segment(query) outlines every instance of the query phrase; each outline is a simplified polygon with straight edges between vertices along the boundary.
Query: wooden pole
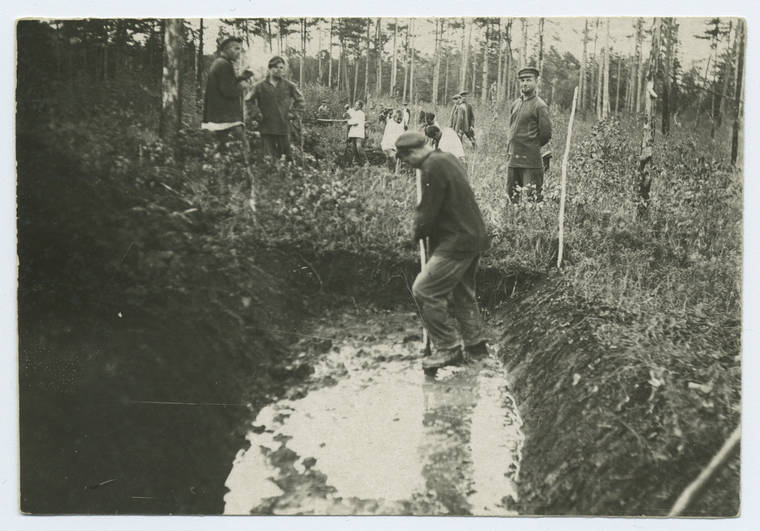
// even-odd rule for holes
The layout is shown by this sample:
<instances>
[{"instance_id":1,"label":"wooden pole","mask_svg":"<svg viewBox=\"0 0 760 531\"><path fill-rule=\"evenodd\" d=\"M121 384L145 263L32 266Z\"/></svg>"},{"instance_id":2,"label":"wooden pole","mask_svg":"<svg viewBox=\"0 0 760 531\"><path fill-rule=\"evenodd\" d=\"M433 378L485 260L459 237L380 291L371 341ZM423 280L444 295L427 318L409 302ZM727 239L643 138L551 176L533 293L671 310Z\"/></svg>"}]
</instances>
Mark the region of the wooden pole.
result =
<instances>
[{"instance_id":1,"label":"wooden pole","mask_svg":"<svg viewBox=\"0 0 760 531\"><path fill-rule=\"evenodd\" d=\"M420 169L416 169L417 198L417 205L421 204L422 200L422 174ZM424 267L427 260L426 244L425 240L421 238L419 241L420 253L421 271ZM431 355L431 348L430 341L427 329L423 326L423 342L426 356Z\"/></svg>"},{"instance_id":2,"label":"wooden pole","mask_svg":"<svg viewBox=\"0 0 760 531\"><path fill-rule=\"evenodd\" d=\"M559 235L557 267L561 268L563 256L564 234L564 220L566 196L567 174L567 169L572 132L572 129L575 113L578 95L578 87L575 86L570 118L569 119L568 130L562 164L561 173L561 191L560 200L559 223Z\"/></svg>"},{"instance_id":3,"label":"wooden pole","mask_svg":"<svg viewBox=\"0 0 760 531\"><path fill-rule=\"evenodd\" d=\"M687 486L676 501L667 517L675 517L679 516L687 509L689 505L706 484L715 474L723 463L727 460L734 448L739 444L741 436L741 425L738 425L706 467L701 472L698 477Z\"/></svg>"}]
</instances>

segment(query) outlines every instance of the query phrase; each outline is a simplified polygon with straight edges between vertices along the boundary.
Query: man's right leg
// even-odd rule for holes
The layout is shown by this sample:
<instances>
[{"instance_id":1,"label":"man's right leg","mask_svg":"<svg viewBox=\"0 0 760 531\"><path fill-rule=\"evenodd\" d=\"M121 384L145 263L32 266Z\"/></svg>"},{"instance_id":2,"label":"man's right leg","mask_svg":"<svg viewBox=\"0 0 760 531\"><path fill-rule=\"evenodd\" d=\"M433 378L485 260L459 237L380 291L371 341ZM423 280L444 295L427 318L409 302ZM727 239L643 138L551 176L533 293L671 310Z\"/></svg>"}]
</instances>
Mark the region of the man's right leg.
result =
<instances>
[{"instance_id":1,"label":"man's right leg","mask_svg":"<svg viewBox=\"0 0 760 531\"><path fill-rule=\"evenodd\" d=\"M271 158L273 162L277 161L279 158L276 135L261 134L264 150L264 155Z\"/></svg>"},{"instance_id":2,"label":"man's right leg","mask_svg":"<svg viewBox=\"0 0 760 531\"><path fill-rule=\"evenodd\" d=\"M453 290L452 303L452 311L460 329L465 348L468 352L475 347L481 346L485 352L485 344L489 339L485 330L476 296L476 277L479 261L479 256L475 256L462 276L460 281Z\"/></svg>"},{"instance_id":3,"label":"man's right leg","mask_svg":"<svg viewBox=\"0 0 760 531\"><path fill-rule=\"evenodd\" d=\"M520 168L508 167L507 182L507 194L510 202L514 203L519 200L516 190L517 186L522 186L521 179Z\"/></svg>"},{"instance_id":4,"label":"man's right leg","mask_svg":"<svg viewBox=\"0 0 760 531\"><path fill-rule=\"evenodd\" d=\"M437 351L450 351L461 346L455 320L448 310L448 297L459 283L471 264L472 258L464 260L446 257L434 253L425 265L413 284L412 291L415 300L419 308L423 322Z\"/></svg>"}]
</instances>

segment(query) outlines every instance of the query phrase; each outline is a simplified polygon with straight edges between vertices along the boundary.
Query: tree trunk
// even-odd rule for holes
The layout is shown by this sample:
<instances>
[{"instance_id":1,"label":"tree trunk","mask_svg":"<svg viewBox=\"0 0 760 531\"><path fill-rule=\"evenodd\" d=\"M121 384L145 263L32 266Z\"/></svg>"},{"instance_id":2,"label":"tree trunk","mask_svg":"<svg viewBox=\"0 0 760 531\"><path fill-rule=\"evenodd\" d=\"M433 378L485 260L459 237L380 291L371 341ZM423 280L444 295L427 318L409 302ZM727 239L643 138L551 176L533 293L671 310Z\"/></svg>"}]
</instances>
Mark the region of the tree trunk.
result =
<instances>
[{"instance_id":1,"label":"tree trunk","mask_svg":"<svg viewBox=\"0 0 760 531\"><path fill-rule=\"evenodd\" d=\"M734 121L732 130L731 153L731 165L736 166L738 155L738 147L739 131L743 117L744 81L744 66L745 40L744 21L738 18L736 29L736 39L739 43L736 47L736 75L734 107Z\"/></svg>"},{"instance_id":2,"label":"tree trunk","mask_svg":"<svg viewBox=\"0 0 760 531\"><path fill-rule=\"evenodd\" d=\"M503 88L506 99L509 102L511 98L511 86L512 78L511 74L512 68L512 48L511 37L512 19L508 17L506 27L506 53L504 71L504 79Z\"/></svg>"},{"instance_id":3,"label":"tree trunk","mask_svg":"<svg viewBox=\"0 0 760 531\"><path fill-rule=\"evenodd\" d=\"M333 39L333 20L334 19L330 18L329 33L329 41L327 49L328 51L328 81L327 86L332 89L332 69L333 61L332 57Z\"/></svg>"},{"instance_id":4,"label":"tree trunk","mask_svg":"<svg viewBox=\"0 0 760 531\"><path fill-rule=\"evenodd\" d=\"M392 98L395 98L396 91L397 77L397 46L398 24L398 18L395 18L394 27L393 45L392 54L392 64L389 94Z\"/></svg>"},{"instance_id":5,"label":"tree trunk","mask_svg":"<svg viewBox=\"0 0 760 531\"><path fill-rule=\"evenodd\" d=\"M370 54L370 43L371 23L371 19L367 19L366 47L366 60L365 67L364 90L364 100L366 101L369 95L369 76Z\"/></svg>"},{"instance_id":6,"label":"tree trunk","mask_svg":"<svg viewBox=\"0 0 760 531\"><path fill-rule=\"evenodd\" d=\"M382 53L383 49L382 42L382 19L378 17L376 20L376 42L375 46L376 56L376 97L379 98L382 96Z\"/></svg>"},{"instance_id":7,"label":"tree trunk","mask_svg":"<svg viewBox=\"0 0 760 531\"><path fill-rule=\"evenodd\" d=\"M503 43L502 20L500 16L498 19L498 48L497 71L497 85L496 100L497 104L503 102L503 69L502 65L503 55Z\"/></svg>"},{"instance_id":8,"label":"tree trunk","mask_svg":"<svg viewBox=\"0 0 760 531\"><path fill-rule=\"evenodd\" d=\"M300 25L301 33L300 31L301 41L301 52L299 58L299 88L303 88L304 82L303 83L304 67L304 59L306 51L306 19L301 17L300 21Z\"/></svg>"},{"instance_id":9,"label":"tree trunk","mask_svg":"<svg viewBox=\"0 0 760 531\"><path fill-rule=\"evenodd\" d=\"M718 127L721 127L724 114L726 112L726 108L729 90L729 80L731 72L731 64L730 57L735 57L735 44L736 40L734 37L734 44L732 48L730 38L733 27L733 20L729 20L729 27L726 40L727 44L726 56L726 60L724 64L724 77L719 109L718 114ZM732 49L734 53L729 54Z\"/></svg>"},{"instance_id":10,"label":"tree trunk","mask_svg":"<svg viewBox=\"0 0 760 531\"><path fill-rule=\"evenodd\" d=\"M405 54L403 64L404 62L404 83L402 93L402 101L407 101L407 88L408 84L409 64L409 28L407 28L406 39Z\"/></svg>"},{"instance_id":11,"label":"tree trunk","mask_svg":"<svg viewBox=\"0 0 760 531\"><path fill-rule=\"evenodd\" d=\"M583 44L582 59L580 64L579 81L579 88L578 101L580 104L580 110L585 120L585 111L586 107L585 102L585 95L587 91L586 74L587 50L587 45L589 41L588 36L588 18L585 19L583 38Z\"/></svg>"},{"instance_id":12,"label":"tree trunk","mask_svg":"<svg viewBox=\"0 0 760 531\"><path fill-rule=\"evenodd\" d=\"M665 44L665 55L662 94L662 124L661 126L663 135L668 135L670 130L670 104L671 82L673 59L673 49L676 27L674 18L671 17L663 19L662 38Z\"/></svg>"},{"instance_id":13,"label":"tree trunk","mask_svg":"<svg viewBox=\"0 0 760 531\"><path fill-rule=\"evenodd\" d=\"M469 59L468 57L469 49L469 39L466 41L467 27L467 23L466 18L463 18L462 42L461 47L461 53L460 55L461 61L459 89L460 92L465 90L466 84L466 76ZM470 28L470 34L471 32L471 26Z\"/></svg>"},{"instance_id":14,"label":"tree trunk","mask_svg":"<svg viewBox=\"0 0 760 531\"><path fill-rule=\"evenodd\" d=\"M204 62L203 60L204 56L203 52L204 42L204 21L201 17L200 21L199 34L199 40L197 53L196 90L198 100L202 99L203 89L203 74Z\"/></svg>"},{"instance_id":15,"label":"tree trunk","mask_svg":"<svg viewBox=\"0 0 760 531\"><path fill-rule=\"evenodd\" d=\"M359 72L360 57L358 53L354 60L354 77L351 102L355 102L357 100Z\"/></svg>"},{"instance_id":16,"label":"tree trunk","mask_svg":"<svg viewBox=\"0 0 760 531\"><path fill-rule=\"evenodd\" d=\"M522 68L528 65L528 54L527 50L528 46L527 18L521 18L522 48L521 50L520 63L519 67Z\"/></svg>"},{"instance_id":17,"label":"tree trunk","mask_svg":"<svg viewBox=\"0 0 760 531\"><path fill-rule=\"evenodd\" d=\"M162 103L159 128L159 135L164 141L173 142L179 130L181 121L180 76L180 61L182 46L181 32L183 19L165 19L164 24L164 43L162 83Z\"/></svg>"},{"instance_id":18,"label":"tree trunk","mask_svg":"<svg viewBox=\"0 0 760 531\"><path fill-rule=\"evenodd\" d=\"M597 90L598 78L599 62L597 54L598 34L599 18L597 18L595 22L595 32L593 52L593 57L591 67L591 89L589 92L589 106L593 105L598 117L598 110L596 106L596 101L598 98L598 88Z\"/></svg>"},{"instance_id":19,"label":"tree trunk","mask_svg":"<svg viewBox=\"0 0 760 531\"><path fill-rule=\"evenodd\" d=\"M486 23L485 33L485 37L483 49L483 61L482 76L481 99L481 104L485 105L488 100L488 79L489 71L488 67L489 37L490 39L489 25Z\"/></svg>"},{"instance_id":20,"label":"tree trunk","mask_svg":"<svg viewBox=\"0 0 760 531\"><path fill-rule=\"evenodd\" d=\"M437 105L439 88L440 68L441 57L440 46L439 26L444 20L436 18L435 21L434 56L433 78L431 100L433 106Z\"/></svg>"},{"instance_id":21,"label":"tree trunk","mask_svg":"<svg viewBox=\"0 0 760 531\"><path fill-rule=\"evenodd\" d=\"M410 54L410 64L409 87L409 100L411 105L415 105L414 92L414 85L415 77L414 73L415 67L415 53L414 42L415 38L414 31L414 19L410 17L409 28L409 40L411 49Z\"/></svg>"},{"instance_id":22,"label":"tree trunk","mask_svg":"<svg viewBox=\"0 0 760 531\"><path fill-rule=\"evenodd\" d=\"M442 102L444 105L448 104L449 86L449 49L446 50L445 61L444 86Z\"/></svg>"},{"instance_id":23,"label":"tree trunk","mask_svg":"<svg viewBox=\"0 0 760 531\"><path fill-rule=\"evenodd\" d=\"M610 97L609 84L611 67L610 66L610 43L609 45L610 37L610 19L606 18L606 32L604 56L604 76L602 102L602 118L606 120L610 112Z\"/></svg>"},{"instance_id":24,"label":"tree trunk","mask_svg":"<svg viewBox=\"0 0 760 531\"><path fill-rule=\"evenodd\" d=\"M621 81L623 60L622 55L618 57L618 63L616 85L615 112L617 115L620 111L620 95Z\"/></svg>"},{"instance_id":25,"label":"tree trunk","mask_svg":"<svg viewBox=\"0 0 760 531\"><path fill-rule=\"evenodd\" d=\"M539 72L543 72L542 65L543 67L543 58L544 36L544 20L545 20L542 16L539 20L539 39L538 62L537 67ZM539 77L538 82L537 89L537 93L540 93L542 85L543 77Z\"/></svg>"},{"instance_id":26,"label":"tree trunk","mask_svg":"<svg viewBox=\"0 0 760 531\"><path fill-rule=\"evenodd\" d=\"M474 101L476 88L477 72L477 62L478 58L476 53L472 53L472 69L471 86L470 93Z\"/></svg>"},{"instance_id":27,"label":"tree trunk","mask_svg":"<svg viewBox=\"0 0 760 531\"><path fill-rule=\"evenodd\" d=\"M655 131L655 99L657 95L654 89L659 56L661 19L655 17L653 26L652 41L646 76L645 115L643 127L641 150L639 161L639 186L638 192L639 198L638 215L643 216L648 212L651 184L651 173L650 169L654 143Z\"/></svg>"},{"instance_id":28,"label":"tree trunk","mask_svg":"<svg viewBox=\"0 0 760 531\"><path fill-rule=\"evenodd\" d=\"M599 61L597 61L597 75L595 108L598 121L602 119L603 89L604 77L605 55L605 49L602 47L601 53L601 57Z\"/></svg>"}]
</instances>

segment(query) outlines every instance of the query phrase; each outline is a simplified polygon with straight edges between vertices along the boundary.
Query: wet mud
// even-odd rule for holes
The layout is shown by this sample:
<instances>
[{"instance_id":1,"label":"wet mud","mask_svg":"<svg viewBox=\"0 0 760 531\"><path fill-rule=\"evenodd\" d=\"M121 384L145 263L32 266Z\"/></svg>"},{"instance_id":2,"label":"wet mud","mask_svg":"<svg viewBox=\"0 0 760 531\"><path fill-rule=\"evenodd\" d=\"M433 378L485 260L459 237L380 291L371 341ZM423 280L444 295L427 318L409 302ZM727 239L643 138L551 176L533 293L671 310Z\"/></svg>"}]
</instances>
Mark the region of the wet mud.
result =
<instances>
[{"instance_id":1,"label":"wet mud","mask_svg":"<svg viewBox=\"0 0 760 531\"><path fill-rule=\"evenodd\" d=\"M433 377L423 375L419 321L414 313L356 309L327 315L308 324L303 330L304 337L293 347L300 350L290 372L311 375L259 411L246 437L248 445L237 453L225 485L224 510L225 514L264 514L515 515L522 443L522 423L496 352L492 357L462 366L442 369Z\"/></svg>"}]
</instances>

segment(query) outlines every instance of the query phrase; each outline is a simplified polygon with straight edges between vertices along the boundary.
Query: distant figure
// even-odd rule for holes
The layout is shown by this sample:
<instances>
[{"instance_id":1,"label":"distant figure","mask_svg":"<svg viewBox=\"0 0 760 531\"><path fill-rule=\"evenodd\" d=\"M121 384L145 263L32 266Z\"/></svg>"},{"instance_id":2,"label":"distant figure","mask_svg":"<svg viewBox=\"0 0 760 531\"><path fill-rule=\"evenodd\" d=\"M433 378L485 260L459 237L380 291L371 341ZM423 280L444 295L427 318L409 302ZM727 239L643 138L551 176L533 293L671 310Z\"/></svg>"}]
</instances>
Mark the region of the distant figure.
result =
<instances>
[{"instance_id":1,"label":"distant figure","mask_svg":"<svg viewBox=\"0 0 760 531\"><path fill-rule=\"evenodd\" d=\"M481 254L489 248L490 244L483 219L463 167L452 155L434 150L425 140L425 136L417 132L405 132L396 142L399 158L413 167L421 170L421 197L416 208L413 229L413 238L416 244L420 239L429 239L429 258L412 285L412 293L436 352L422 360L423 371L432 371L447 365L457 365L463 361L462 345L470 356L477 357L488 355L487 339L476 297L476 277Z\"/></svg>"},{"instance_id":2,"label":"distant figure","mask_svg":"<svg viewBox=\"0 0 760 531\"><path fill-rule=\"evenodd\" d=\"M390 171L395 171L397 159L395 143L399 136L404 133L402 121L402 114L401 110L396 110L391 118L388 119L386 124L381 142L381 148L386 156L386 162L387 166Z\"/></svg>"},{"instance_id":3,"label":"distant figure","mask_svg":"<svg viewBox=\"0 0 760 531\"><path fill-rule=\"evenodd\" d=\"M452 154L463 163L465 162L465 155L462 144L457 134L452 128L446 127L442 129L435 125L431 125L425 128L425 135L433 140L432 145L437 149L443 152Z\"/></svg>"},{"instance_id":4,"label":"distant figure","mask_svg":"<svg viewBox=\"0 0 760 531\"><path fill-rule=\"evenodd\" d=\"M245 70L241 76L235 76L234 63L239 59L242 50L241 39L234 37L230 37L223 40L219 45L219 56L212 63L207 79L203 110L202 129L212 131L215 135L217 146L217 152L223 152L229 135L242 142L245 162L249 164L248 155L249 146L244 133L243 112L243 98L245 82L254 74L249 70Z\"/></svg>"},{"instance_id":5,"label":"distant figure","mask_svg":"<svg viewBox=\"0 0 760 531\"><path fill-rule=\"evenodd\" d=\"M417 121L418 128L422 130L423 131L427 124L426 123L426 113L424 110L420 110L418 114Z\"/></svg>"},{"instance_id":6,"label":"distant figure","mask_svg":"<svg viewBox=\"0 0 760 531\"><path fill-rule=\"evenodd\" d=\"M317 110L317 116L318 118L322 118L324 119L329 118L329 113L330 113L329 109L327 105L327 101L323 100Z\"/></svg>"},{"instance_id":7,"label":"distant figure","mask_svg":"<svg viewBox=\"0 0 760 531\"><path fill-rule=\"evenodd\" d=\"M403 102L402 115L402 123L405 131L408 130L408 127L411 120L411 112L408 106L408 101Z\"/></svg>"},{"instance_id":8,"label":"distant figure","mask_svg":"<svg viewBox=\"0 0 760 531\"><path fill-rule=\"evenodd\" d=\"M290 143L290 120L299 117L304 108L304 98L295 84L283 77L286 67L285 61L282 57L274 56L268 62L268 74L266 78L255 85L251 100L258 108L260 115L260 130L266 154L276 160L285 157L289 162L292 158Z\"/></svg>"},{"instance_id":9,"label":"distant figure","mask_svg":"<svg viewBox=\"0 0 760 531\"><path fill-rule=\"evenodd\" d=\"M507 193L510 201L517 201L516 188L532 186L535 190L535 201L541 201L544 172L544 163L540 149L550 141L552 133L552 127L547 104L535 94L539 72L536 67L524 67L518 73L521 91L521 97L512 103L510 116L509 163L507 181Z\"/></svg>"},{"instance_id":10,"label":"distant figure","mask_svg":"<svg viewBox=\"0 0 760 531\"><path fill-rule=\"evenodd\" d=\"M452 99L453 103L452 109L450 114L449 127L455 130L455 125L458 107L460 102L460 98L459 94L455 94Z\"/></svg>"},{"instance_id":11,"label":"distant figure","mask_svg":"<svg viewBox=\"0 0 760 531\"><path fill-rule=\"evenodd\" d=\"M474 111L472 106L468 101L467 103L466 96L470 93L467 91L462 91L460 94L460 105L464 105L466 110L467 116L468 129L464 131L464 135L468 138L474 147L476 147L475 134L474 126L475 120Z\"/></svg>"},{"instance_id":12,"label":"distant figure","mask_svg":"<svg viewBox=\"0 0 760 531\"><path fill-rule=\"evenodd\" d=\"M470 129L469 115L468 114L467 107L460 94L455 101L455 105L452 117L452 127L461 140L465 137Z\"/></svg>"},{"instance_id":13,"label":"distant figure","mask_svg":"<svg viewBox=\"0 0 760 531\"><path fill-rule=\"evenodd\" d=\"M440 126L439 125L436 120L436 116L435 114L431 112L427 112L425 116L425 121L426 127L433 125L438 126Z\"/></svg>"},{"instance_id":14,"label":"distant figure","mask_svg":"<svg viewBox=\"0 0 760 531\"><path fill-rule=\"evenodd\" d=\"M357 101L353 108L347 109L347 124L349 128L348 135L346 153L346 160L348 165L352 165L356 160L361 164L367 164L367 158L363 148L363 144L365 137L365 125L366 121L365 114L363 110L364 105L362 101Z\"/></svg>"}]
</instances>

